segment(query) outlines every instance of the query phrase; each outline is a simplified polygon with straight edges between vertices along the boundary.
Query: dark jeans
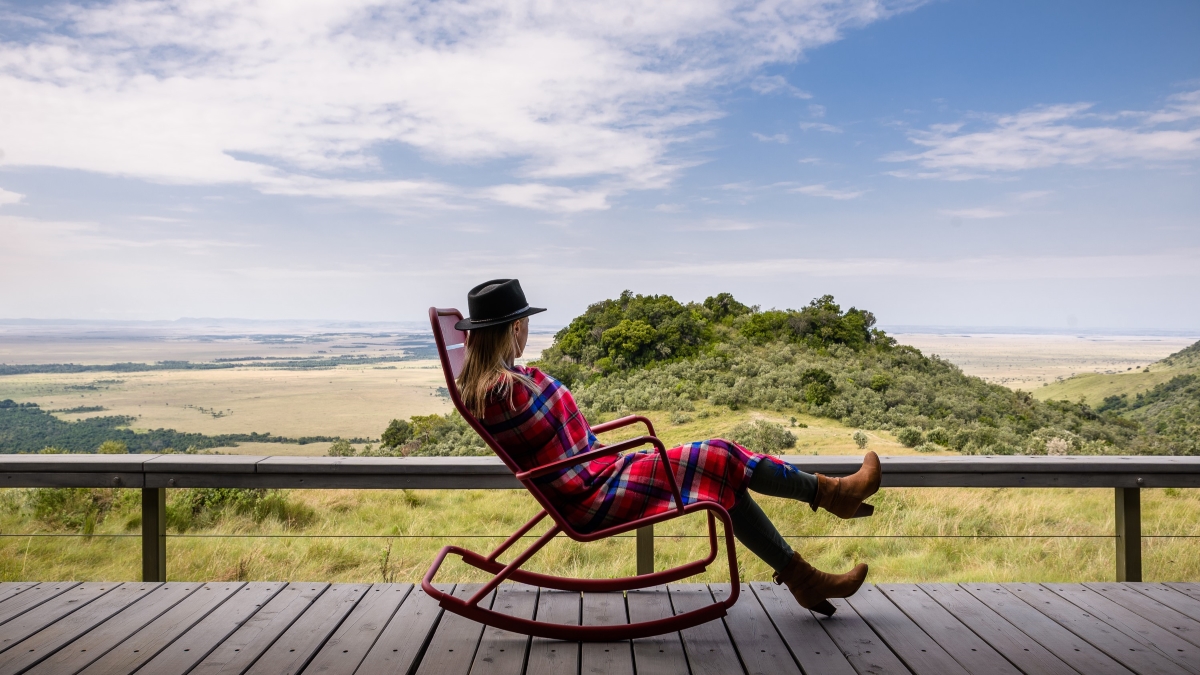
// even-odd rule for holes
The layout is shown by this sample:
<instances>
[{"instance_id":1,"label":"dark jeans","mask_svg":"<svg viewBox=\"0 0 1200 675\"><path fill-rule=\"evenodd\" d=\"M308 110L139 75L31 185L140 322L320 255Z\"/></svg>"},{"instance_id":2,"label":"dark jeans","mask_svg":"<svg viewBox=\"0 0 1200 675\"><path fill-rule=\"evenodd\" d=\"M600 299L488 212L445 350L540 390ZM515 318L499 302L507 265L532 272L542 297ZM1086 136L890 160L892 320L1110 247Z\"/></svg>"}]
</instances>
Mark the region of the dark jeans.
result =
<instances>
[{"instance_id":1,"label":"dark jeans","mask_svg":"<svg viewBox=\"0 0 1200 675\"><path fill-rule=\"evenodd\" d=\"M787 498L811 504L816 497L817 481L815 476L801 471L792 465L765 456L757 465L748 484L748 490L742 493L733 507L729 510L736 538L777 572L782 570L793 556L793 551L779 533L773 524L749 494L753 491L770 496Z\"/></svg>"}]
</instances>

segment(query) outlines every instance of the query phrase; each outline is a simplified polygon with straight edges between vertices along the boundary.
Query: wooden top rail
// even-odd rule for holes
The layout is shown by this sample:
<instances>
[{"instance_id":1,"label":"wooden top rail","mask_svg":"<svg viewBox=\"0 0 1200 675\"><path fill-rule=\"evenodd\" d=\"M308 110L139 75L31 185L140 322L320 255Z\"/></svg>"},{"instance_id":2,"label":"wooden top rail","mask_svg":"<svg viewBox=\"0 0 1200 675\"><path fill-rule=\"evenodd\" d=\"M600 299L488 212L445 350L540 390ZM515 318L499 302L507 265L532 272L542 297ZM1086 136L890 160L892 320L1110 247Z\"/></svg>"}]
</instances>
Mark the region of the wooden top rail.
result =
<instances>
[{"instance_id":1,"label":"wooden top rail","mask_svg":"<svg viewBox=\"0 0 1200 675\"><path fill-rule=\"evenodd\" d=\"M42 455L0 455L0 487L98 487L165 488L213 487L384 489L513 489L521 487L508 469L496 457L430 457L386 458L208 455ZM1200 457L1092 456L894 456L882 458L884 487L1052 487L1125 488L1200 487ZM854 472L862 460L857 456L791 456L783 458L804 470L838 476Z\"/></svg>"}]
</instances>

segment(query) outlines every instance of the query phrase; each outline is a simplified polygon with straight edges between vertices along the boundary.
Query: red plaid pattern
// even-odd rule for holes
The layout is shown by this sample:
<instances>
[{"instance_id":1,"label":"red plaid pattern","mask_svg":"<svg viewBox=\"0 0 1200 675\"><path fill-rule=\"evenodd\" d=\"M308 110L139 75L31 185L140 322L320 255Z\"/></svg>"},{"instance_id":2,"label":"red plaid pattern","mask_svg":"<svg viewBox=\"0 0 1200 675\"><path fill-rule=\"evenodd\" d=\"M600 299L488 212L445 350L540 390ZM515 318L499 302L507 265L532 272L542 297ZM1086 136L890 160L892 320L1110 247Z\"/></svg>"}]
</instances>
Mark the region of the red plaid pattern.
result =
<instances>
[{"instance_id":1,"label":"red plaid pattern","mask_svg":"<svg viewBox=\"0 0 1200 675\"><path fill-rule=\"evenodd\" d=\"M565 519L581 532L587 533L672 509L674 500L659 454L649 450L596 459L537 480ZM524 471L600 446L568 389L536 368L518 367L514 369L532 379L536 391L517 384L510 398L493 395L489 400L482 423ZM667 454L685 502L712 501L730 508L745 489L761 454L753 453L734 443L717 438L668 449Z\"/></svg>"}]
</instances>

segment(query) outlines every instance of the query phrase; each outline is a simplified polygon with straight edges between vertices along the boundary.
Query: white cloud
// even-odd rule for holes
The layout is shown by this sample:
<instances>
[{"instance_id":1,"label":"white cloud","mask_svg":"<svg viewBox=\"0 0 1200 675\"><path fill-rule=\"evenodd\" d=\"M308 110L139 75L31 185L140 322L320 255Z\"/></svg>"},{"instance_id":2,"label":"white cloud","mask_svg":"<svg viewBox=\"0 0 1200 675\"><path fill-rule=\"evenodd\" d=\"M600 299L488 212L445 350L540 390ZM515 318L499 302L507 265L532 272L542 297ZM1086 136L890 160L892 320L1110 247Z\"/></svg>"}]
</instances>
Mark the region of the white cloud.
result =
<instances>
[{"instance_id":1,"label":"white cloud","mask_svg":"<svg viewBox=\"0 0 1200 675\"><path fill-rule=\"evenodd\" d=\"M1031 201L1045 198L1055 193L1054 191L1048 190L1036 190L1034 191L1028 191L1012 194L1011 197L1018 201Z\"/></svg>"},{"instance_id":2,"label":"white cloud","mask_svg":"<svg viewBox=\"0 0 1200 675\"><path fill-rule=\"evenodd\" d=\"M781 133L768 136L760 133L752 132L753 137L762 142L771 142L785 144L789 142L789 137L785 134Z\"/></svg>"},{"instance_id":3,"label":"white cloud","mask_svg":"<svg viewBox=\"0 0 1200 675\"><path fill-rule=\"evenodd\" d=\"M954 209L943 209L938 212L942 215L953 217L973 219L988 219L1004 217L1011 214L988 207L976 207L978 208Z\"/></svg>"},{"instance_id":4,"label":"white cloud","mask_svg":"<svg viewBox=\"0 0 1200 675\"><path fill-rule=\"evenodd\" d=\"M813 95L790 84L781 76L759 76L752 80L749 87L754 91L761 94L770 94L778 92L782 92L801 99L809 99Z\"/></svg>"},{"instance_id":5,"label":"white cloud","mask_svg":"<svg viewBox=\"0 0 1200 675\"><path fill-rule=\"evenodd\" d=\"M24 199L24 195L22 194L10 191L0 188L0 206L15 204L19 203Z\"/></svg>"},{"instance_id":6,"label":"white cloud","mask_svg":"<svg viewBox=\"0 0 1200 675\"><path fill-rule=\"evenodd\" d=\"M821 118L825 116L826 112L825 106L817 104L809 104L808 109L811 116L817 118Z\"/></svg>"},{"instance_id":7,"label":"white cloud","mask_svg":"<svg viewBox=\"0 0 1200 675\"><path fill-rule=\"evenodd\" d=\"M297 4L288 0L188 2L181 0L126 0L107 5L57 5L32 20L22 37L0 43L0 141L6 165L56 167L182 184L248 184L265 192L369 200L429 208L482 197L517 205L565 211L606 208L608 197L626 190L662 188L685 166L670 153L689 127L718 118L711 95L719 86L752 78L763 65L796 61L805 51L839 39L844 31L916 6L919 2L874 0L768 0L661 3L626 0L568 3L509 0L395 3L367 0ZM479 192L422 178L394 179L397 169L385 169L379 149L399 142L431 161L447 163L505 161L505 184ZM752 79L755 89L808 96L777 76ZM548 182L572 180L576 188L556 188ZM530 184L519 191L510 182Z\"/></svg>"},{"instance_id":8,"label":"white cloud","mask_svg":"<svg viewBox=\"0 0 1200 675\"><path fill-rule=\"evenodd\" d=\"M1166 107L1157 111L1128 111L1113 115L1101 115L1091 112L1093 104L1083 103L1037 107L1014 114L983 117L982 129L964 122L934 125L927 130L909 132L909 140L924 149L915 153L896 153L883 158L888 161L917 163L925 171L899 171L892 174L907 177L962 179L976 178L997 173L1058 166L1084 166L1107 167L1169 163L1200 158L1200 90L1171 96Z\"/></svg>"},{"instance_id":9,"label":"white cloud","mask_svg":"<svg viewBox=\"0 0 1200 675\"><path fill-rule=\"evenodd\" d=\"M830 188L823 184L815 184L794 188L788 191L811 196L831 198L837 200L848 200L857 198L865 194L865 191L841 190Z\"/></svg>"},{"instance_id":10,"label":"white cloud","mask_svg":"<svg viewBox=\"0 0 1200 675\"><path fill-rule=\"evenodd\" d=\"M816 130L831 133L842 133L842 129L836 126L825 123L813 122L800 122L799 126L803 131Z\"/></svg>"},{"instance_id":11,"label":"white cloud","mask_svg":"<svg viewBox=\"0 0 1200 675\"><path fill-rule=\"evenodd\" d=\"M696 223L679 227L678 231L715 232L733 232L746 231L758 229L758 225L742 221L734 221L718 219L711 219L700 223Z\"/></svg>"}]
</instances>

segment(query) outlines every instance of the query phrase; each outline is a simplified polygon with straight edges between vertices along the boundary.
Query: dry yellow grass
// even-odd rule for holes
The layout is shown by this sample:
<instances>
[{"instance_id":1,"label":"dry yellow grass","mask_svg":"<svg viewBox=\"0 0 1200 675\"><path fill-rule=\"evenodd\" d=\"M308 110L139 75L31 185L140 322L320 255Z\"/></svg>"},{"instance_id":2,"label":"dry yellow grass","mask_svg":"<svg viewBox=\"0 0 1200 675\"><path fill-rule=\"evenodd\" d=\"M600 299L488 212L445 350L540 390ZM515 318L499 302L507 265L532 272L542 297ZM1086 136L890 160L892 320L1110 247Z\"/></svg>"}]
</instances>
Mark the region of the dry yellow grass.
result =
<instances>
[{"instance_id":1,"label":"dry yellow grass","mask_svg":"<svg viewBox=\"0 0 1200 675\"><path fill-rule=\"evenodd\" d=\"M914 345L928 355L936 354L959 366L966 374L980 377L989 382L1036 393L1043 385L1083 373L1119 373L1139 370L1194 343L1196 337L1186 338L1150 336L1086 336L983 334L960 335L920 334L896 334L900 343Z\"/></svg>"}]
</instances>

